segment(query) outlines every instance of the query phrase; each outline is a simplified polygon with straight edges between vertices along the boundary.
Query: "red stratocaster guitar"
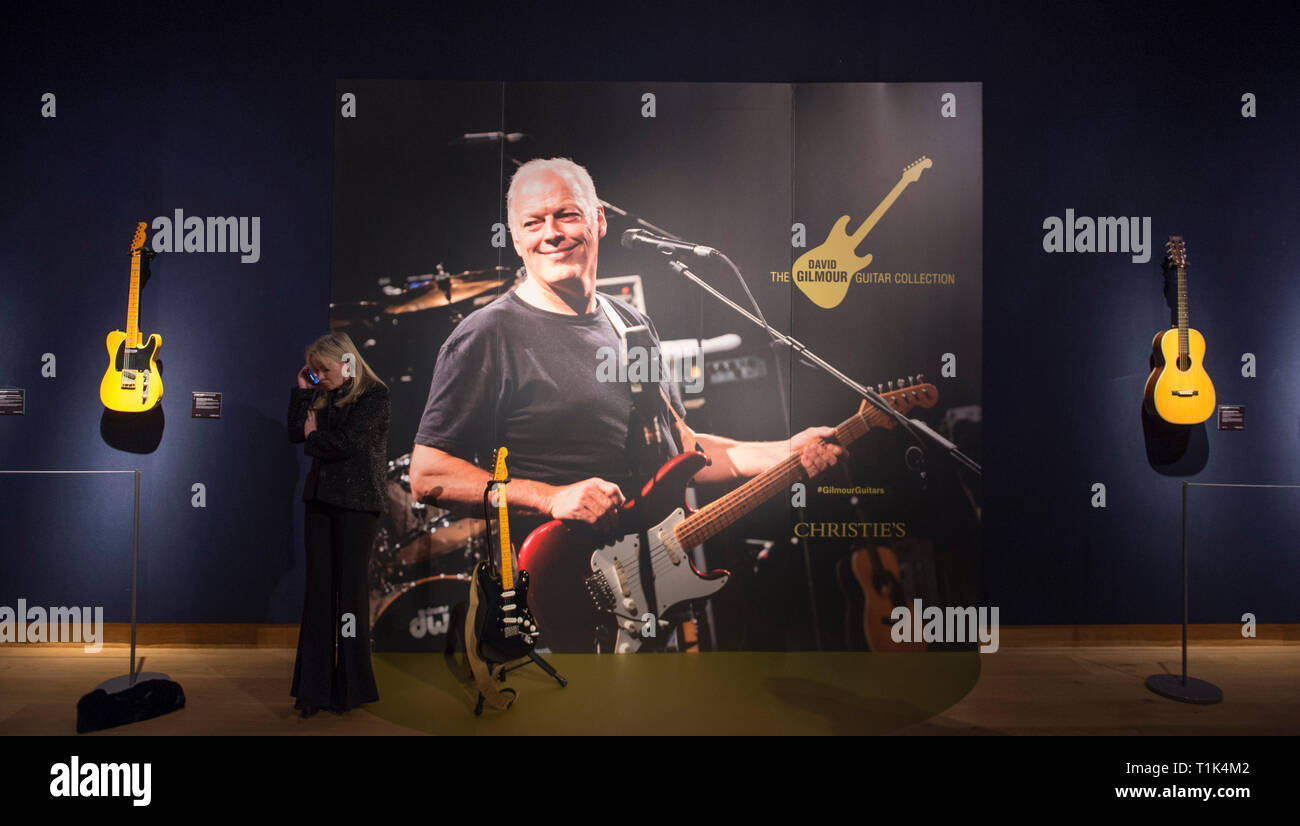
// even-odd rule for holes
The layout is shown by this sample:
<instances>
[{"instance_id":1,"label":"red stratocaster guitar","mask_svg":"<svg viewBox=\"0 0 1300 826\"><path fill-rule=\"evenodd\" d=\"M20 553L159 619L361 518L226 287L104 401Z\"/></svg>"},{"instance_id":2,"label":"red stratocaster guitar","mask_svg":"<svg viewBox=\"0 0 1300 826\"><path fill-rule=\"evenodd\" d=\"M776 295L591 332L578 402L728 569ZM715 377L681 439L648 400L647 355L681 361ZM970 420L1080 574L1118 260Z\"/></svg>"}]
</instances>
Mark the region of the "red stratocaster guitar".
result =
<instances>
[{"instance_id":1,"label":"red stratocaster guitar","mask_svg":"<svg viewBox=\"0 0 1300 826\"><path fill-rule=\"evenodd\" d=\"M708 460L702 452L694 451L678 455L665 464L636 497L626 501L620 510L616 541L610 545L584 523L553 520L537 528L523 541L518 559L533 574L530 602L545 641L553 651L572 652L592 651L593 629L612 614L618 628L613 650L622 653L639 651L645 640L642 632L681 605L713 594L725 585L730 575L725 569L701 573L690 560L689 550L711 538L773 496L789 491L792 484L806 477L798 454L792 454L770 469L688 516L684 500L685 487ZM875 408L866 408L837 426L834 440L843 447L864 435L871 426L893 427L894 420ZM915 384L882 395L899 412L937 404L937 389L931 384ZM653 570L654 605L650 605L642 578L643 567ZM648 565L643 566L641 533L647 538Z\"/></svg>"}]
</instances>

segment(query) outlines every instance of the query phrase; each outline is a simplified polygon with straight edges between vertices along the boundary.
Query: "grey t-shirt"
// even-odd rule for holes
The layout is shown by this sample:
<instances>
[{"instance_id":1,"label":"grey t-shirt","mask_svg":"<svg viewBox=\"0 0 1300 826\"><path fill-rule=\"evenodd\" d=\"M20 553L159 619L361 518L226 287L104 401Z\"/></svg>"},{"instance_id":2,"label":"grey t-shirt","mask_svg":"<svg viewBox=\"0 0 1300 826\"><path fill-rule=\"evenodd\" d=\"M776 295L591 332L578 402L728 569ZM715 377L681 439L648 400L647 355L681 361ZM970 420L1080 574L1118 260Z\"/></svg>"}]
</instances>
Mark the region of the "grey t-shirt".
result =
<instances>
[{"instance_id":1,"label":"grey t-shirt","mask_svg":"<svg viewBox=\"0 0 1300 826\"><path fill-rule=\"evenodd\" d=\"M464 318L442 347L435 367L429 396L415 440L486 468L496 447L507 446L510 476L564 486L595 476L617 483L628 497L667 459L679 451L657 389L664 391L680 415L685 415L677 389L663 369L658 389L652 382L642 386L654 396L666 444L657 450L643 448L642 428L636 425L631 388L627 381L601 381L598 367L609 367L609 353L619 354L620 338L598 303L594 313L576 316L557 314L531 306L513 292ZM648 319L621 301L611 301L627 324L648 324L656 347L659 339Z\"/></svg>"}]
</instances>

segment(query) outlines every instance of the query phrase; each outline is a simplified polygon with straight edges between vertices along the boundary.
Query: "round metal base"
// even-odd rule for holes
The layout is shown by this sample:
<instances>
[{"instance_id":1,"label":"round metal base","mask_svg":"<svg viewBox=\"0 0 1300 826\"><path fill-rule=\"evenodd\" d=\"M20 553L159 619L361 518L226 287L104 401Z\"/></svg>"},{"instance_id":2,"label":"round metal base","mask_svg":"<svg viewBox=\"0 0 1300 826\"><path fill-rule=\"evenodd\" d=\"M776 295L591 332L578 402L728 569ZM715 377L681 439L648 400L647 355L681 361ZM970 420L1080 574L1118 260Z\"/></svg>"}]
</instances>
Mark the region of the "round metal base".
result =
<instances>
[{"instance_id":1,"label":"round metal base","mask_svg":"<svg viewBox=\"0 0 1300 826\"><path fill-rule=\"evenodd\" d=\"M1185 682L1181 675L1171 674L1158 674L1148 677L1145 684L1148 689L1164 697L1178 701L1197 704L1214 704L1223 701L1223 692L1216 685L1188 676Z\"/></svg>"},{"instance_id":2,"label":"round metal base","mask_svg":"<svg viewBox=\"0 0 1300 826\"><path fill-rule=\"evenodd\" d=\"M139 672L133 676L129 674L111 678L98 685L95 689L101 689L110 694L119 692L127 689L138 683L156 679L169 679L167 674L156 672Z\"/></svg>"}]
</instances>

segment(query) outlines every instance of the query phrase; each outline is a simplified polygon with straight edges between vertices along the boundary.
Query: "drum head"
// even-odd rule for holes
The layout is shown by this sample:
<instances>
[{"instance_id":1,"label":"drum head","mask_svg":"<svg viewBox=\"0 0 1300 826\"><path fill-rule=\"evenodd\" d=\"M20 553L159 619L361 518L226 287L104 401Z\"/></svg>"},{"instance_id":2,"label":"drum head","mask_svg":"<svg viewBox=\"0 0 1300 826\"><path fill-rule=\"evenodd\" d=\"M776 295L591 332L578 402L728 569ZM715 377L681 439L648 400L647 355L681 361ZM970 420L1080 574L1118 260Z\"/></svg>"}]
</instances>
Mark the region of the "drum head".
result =
<instances>
[{"instance_id":1,"label":"drum head","mask_svg":"<svg viewBox=\"0 0 1300 826\"><path fill-rule=\"evenodd\" d=\"M416 652L443 653L450 650L464 651L463 622L469 599L470 576L466 574L430 576L407 584L387 595L371 594L376 616L372 624L372 649L376 652ZM452 620L459 614L458 623Z\"/></svg>"}]
</instances>

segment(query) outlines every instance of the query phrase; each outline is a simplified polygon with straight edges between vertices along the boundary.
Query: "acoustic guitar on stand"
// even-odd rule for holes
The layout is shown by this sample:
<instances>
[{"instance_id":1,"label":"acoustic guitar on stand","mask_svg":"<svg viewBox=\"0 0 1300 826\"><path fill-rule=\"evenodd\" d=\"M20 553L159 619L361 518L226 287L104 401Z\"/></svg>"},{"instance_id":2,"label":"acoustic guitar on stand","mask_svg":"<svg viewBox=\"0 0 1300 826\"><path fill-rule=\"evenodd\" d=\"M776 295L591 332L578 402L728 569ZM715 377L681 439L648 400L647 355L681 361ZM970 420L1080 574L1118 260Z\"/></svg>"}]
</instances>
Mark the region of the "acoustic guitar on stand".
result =
<instances>
[{"instance_id":1,"label":"acoustic guitar on stand","mask_svg":"<svg viewBox=\"0 0 1300 826\"><path fill-rule=\"evenodd\" d=\"M923 652L927 650L925 641L903 642L895 641L892 636L893 612L898 606L910 606L904 586L895 543L885 544L866 539L854 542L849 556L839 561L836 567L840 587L845 595L846 611L845 623L846 641L851 649L866 649L875 652ZM870 521L855 497L852 505L859 522ZM866 413L868 404L864 400L860 406L860 413Z\"/></svg>"},{"instance_id":2,"label":"acoustic guitar on stand","mask_svg":"<svg viewBox=\"0 0 1300 826\"><path fill-rule=\"evenodd\" d=\"M144 250L147 223L140 221L132 241L127 323L125 331L118 330L108 333L106 344L109 357L109 366L101 382L100 395L105 408L120 412L144 412L156 406L163 396L163 384L155 359L161 344L161 335L151 334L144 343L139 327L140 270L142 256L152 254Z\"/></svg>"},{"instance_id":3,"label":"acoustic guitar on stand","mask_svg":"<svg viewBox=\"0 0 1300 826\"><path fill-rule=\"evenodd\" d=\"M1153 339L1152 370L1145 387L1145 405L1148 410L1171 424L1190 425L1205 421L1214 413L1216 400L1215 391L1203 364L1206 345L1201 333L1189 327L1188 314L1185 242L1182 237L1172 235L1167 243L1167 263L1177 269L1178 326L1157 334Z\"/></svg>"}]
</instances>

